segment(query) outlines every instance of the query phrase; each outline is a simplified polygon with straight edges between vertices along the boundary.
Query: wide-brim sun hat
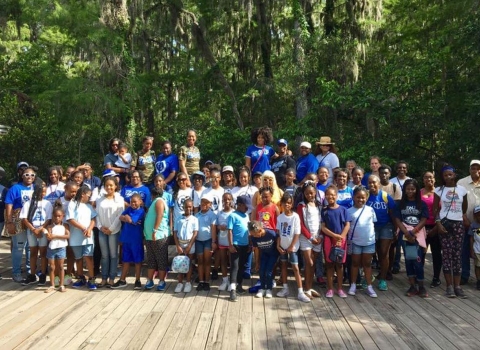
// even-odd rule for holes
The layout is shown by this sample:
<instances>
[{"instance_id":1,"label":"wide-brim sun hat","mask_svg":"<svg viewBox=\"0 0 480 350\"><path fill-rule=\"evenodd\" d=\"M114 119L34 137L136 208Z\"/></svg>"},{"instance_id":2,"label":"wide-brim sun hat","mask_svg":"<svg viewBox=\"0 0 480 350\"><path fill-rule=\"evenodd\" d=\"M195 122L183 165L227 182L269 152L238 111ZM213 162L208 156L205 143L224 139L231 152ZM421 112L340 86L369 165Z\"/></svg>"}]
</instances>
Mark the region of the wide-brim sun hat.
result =
<instances>
[{"instance_id":1,"label":"wide-brim sun hat","mask_svg":"<svg viewBox=\"0 0 480 350\"><path fill-rule=\"evenodd\" d=\"M317 142L316 140L316 145L335 145L335 142L334 144L329 136L322 136Z\"/></svg>"}]
</instances>

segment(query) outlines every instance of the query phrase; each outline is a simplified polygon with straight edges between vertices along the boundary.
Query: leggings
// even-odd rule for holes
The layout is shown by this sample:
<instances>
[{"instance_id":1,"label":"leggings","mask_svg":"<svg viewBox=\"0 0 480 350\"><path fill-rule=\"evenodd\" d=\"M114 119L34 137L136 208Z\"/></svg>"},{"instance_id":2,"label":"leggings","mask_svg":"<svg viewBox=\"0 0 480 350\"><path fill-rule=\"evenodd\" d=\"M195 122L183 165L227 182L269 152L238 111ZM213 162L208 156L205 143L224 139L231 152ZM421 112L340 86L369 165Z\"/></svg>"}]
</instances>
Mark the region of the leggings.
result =
<instances>
[{"instance_id":1,"label":"leggings","mask_svg":"<svg viewBox=\"0 0 480 350\"><path fill-rule=\"evenodd\" d=\"M442 255L440 239L440 234L436 233L433 237L428 237L427 235L427 246L430 246L432 256L433 272L433 276L435 279L439 279L440 274L442 266ZM426 227L428 232L429 231L434 227L430 226Z\"/></svg>"},{"instance_id":2,"label":"leggings","mask_svg":"<svg viewBox=\"0 0 480 350\"><path fill-rule=\"evenodd\" d=\"M236 252L234 253L230 253L230 283L237 283L241 287L243 280L243 275L248 255L249 246L234 245Z\"/></svg>"},{"instance_id":3,"label":"leggings","mask_svg":"<svg viewBox=\"0 0 480 350\"><path fill-rule=\"evenodd\" d=\"M442 248L442 256L443 270L445 274L453 273L453 276L460 276L461 271L462 259L461 261L464 230L464 226L462 221L457 221L449 220L449 226L446 234L440 234L440 240Z\"/></svg>"}]
</instances>

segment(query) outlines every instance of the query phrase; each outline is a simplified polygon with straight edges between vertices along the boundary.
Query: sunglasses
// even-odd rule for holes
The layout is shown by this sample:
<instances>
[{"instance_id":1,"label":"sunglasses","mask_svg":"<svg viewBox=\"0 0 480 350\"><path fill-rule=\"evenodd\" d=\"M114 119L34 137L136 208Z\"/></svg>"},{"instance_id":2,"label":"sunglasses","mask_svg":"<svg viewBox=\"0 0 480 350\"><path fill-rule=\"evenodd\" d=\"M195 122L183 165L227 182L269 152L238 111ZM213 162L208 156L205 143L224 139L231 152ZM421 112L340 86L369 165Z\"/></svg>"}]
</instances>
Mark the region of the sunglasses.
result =
<instances>
[{"instance_id":1,"label":"sunglasses","mask_svg":"<svg viewBox=\"0 0 480 350\"><path fill-rule=\"evenodd\" d=\"M185 181L188 179L186 178L182 178L178 179L178 181Z\"/></svg>"},{"instance_id":2,"label":"sunglasses","mask_svg":"<svg viewBox=\"0 0 480 350\"><path fill-rule=\"evenodd\" d=\"M35 177L35 174L27 173L22 175L24 176L22 177Z\"/></svg>"}]
</instances>

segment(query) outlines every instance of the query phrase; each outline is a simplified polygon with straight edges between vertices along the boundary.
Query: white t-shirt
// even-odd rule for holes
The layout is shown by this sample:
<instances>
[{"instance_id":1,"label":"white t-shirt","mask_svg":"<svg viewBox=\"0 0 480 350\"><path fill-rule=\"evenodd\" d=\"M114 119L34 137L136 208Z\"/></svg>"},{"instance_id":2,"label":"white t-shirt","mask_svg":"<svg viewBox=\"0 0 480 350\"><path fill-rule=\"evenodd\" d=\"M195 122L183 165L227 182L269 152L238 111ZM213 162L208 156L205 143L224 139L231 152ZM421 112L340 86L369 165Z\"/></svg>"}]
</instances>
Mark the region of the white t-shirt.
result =
<instances>
[{"instance_id":1,"label":"white t-shirt","mask_svg":"<svg viewBox=\"0 0 480 350\"><path fill-rule=\"evenodd\" d=\"M348 213L349 213L352 220L350 223L350 229L347 235L347 239L350 240L351 239L354 244L360 246L367 246L375 243L375 235L374 224L377 220L375 212L373 208L369 206L364 206L365 209L361 208L352 207L348 209Z\"/></svg>"},{"instance_id":2,"label":"white t-shirt","mask_svg":"<svg viewBox=\"0 0 480 350\"><path fill-rule=\"evenodd\" d=\"M204 194L208 194L213 198L213 202L211 203L211 207L212 211L216 214L217 214L224 209L223 208L222 197L225 192L225 191L222 187L216 188L218 189L209 188L204 191Z\"/></svg>"},{"instance_id":3,"label":"white t-shirt","mask_svg":"<svg viewBox=\"0 0 480 350\"><path fill-rule=\"evenodd\" d=\"M129 153L125 153L123 156L123 157L126 161L125 163L119 155L117 162L116 160L115 165L121 168L125 168L129 169L131 165L132 159L132 155Z\"/></svg>"},{"instance_id":4,"label":"white t-shirt","mask_svg":"<svg viewBox=\"0 0 480 350\"><path fill-rule=\"evenodd\" d=\"M458 186L454 187L449 187L443 186L435 188L435 193L440 197L441 209L439 215L440 219L446 218L450 220L461 221L463 220L462 204L464 197L467 193L466 189L462 186Z\"/></svg>"},{"instance_id":5,"label":"white t-shirt","mask_svg":"<svg viewBox=\"0 0 480 350\"><path fill-rule=\"evenodd\" d=\"M49 248L51 249L55 249L62 248L68 246L68 240L66 239L57 239L53 238L49 243ZM62 225L54 225L51 230L53 236L64 236L65 234L65 228L62 223Z\"/></svg>"},{"instance_id":6,"label":"white t-shirt","mask_svg":"<svg viewBox=\"0 0 480 350\"><path fill-rule=\"evenodd\" d=\"M228 229L222 230L219 229L217 234L218 244L219 245L224 247L229 246L228 235ZM233 209L227 212L226 212L222 210L217 215L217 219L216 224L219 225L223 225L227 226L228 222L228 218L234 211Z\"/></svg>"},{"instance_id":7,"label":"white t-shirt","mask_svg":"<svg viewBox=\"0 0 480 350\"><path fill-rule=\"evenodd\" d=\"M66 214L66 221L73 219L85 227L89 227L91 220L95 218L97 214L93 208L90 204L80 203L79 202L77 207L77 202L73 200L69 202L68 207ZM93 235L86 237L80 229L70 225L70 238L69 242L71 246L81 246L85 245L94 244L94 240Z\"/></svg>"},{"instance_id":8,"label":"white t-shirt","mask_svg":"<svg viewBox=\"0 0 480 350\"><path fill-rule=\"evenodd\" d=\"M179 190L175 199L174 200L173 219L174 224L180 218L184 215L184 211L183 207L184 201L188 198L192 199L192 189L188 188L186 189L179 189Z\"/></svg>"},{"instance_id":9,"label":"white t-shirt","mask_svg":"<svg viewBox=\"0 0 480 350\"><path fill-rule=\"evenodd\" d=\"M194 208L196 208L200 207L201 201L201 197L203 193L206 189L203 185L200 190L196 190L194 189L192 190L193 200L193 204Z\"/></svg>"},{"instance_id":10,"label":"white t-shirt","mask_svg":"<svg viewBox=\"0 0 480 350\"><path fill-rule=\"evenodd\" d=\"M32 218L31 223L35 229L43 225L46 221L51 219L52 215L53 207L49 201L45 200L40 200L37 205L37 208ZM27 219L31 201L29 199L23 206L21 210L19 218L23 219Z\"/></svg>"},{"instance_id":11,"label":"white t-shirt","mask_svg":"<svg viewBox=\"0 0 480 350\"><path fill-rule=\"evenodd\" d=\"M283 249L287 249L291 244L294 238L294 235L300 235L301 231L300 220L299 215L293 211L292 215L287 216L283 213L278 216L277 221L277 229L280 236L280 245ZM298 251L300 244L300 240L298 239L294 247L294 252Z\"/></svg>"},{"instance_id":12,"label":"white t-shirt","mask_svg":"<svg viewBox=\"0 0 480 350\"><path fill-rule=\"evenodd\" d=\"M189 243L193 236L194 232L199 230L199 224L198 220L195 216L191 215L189 217L181 216L175 223L174 227L174 231L175 231L180 244L182 246Z\"/></svg>"},{"instance_id":13,"label":"white t-shirt","mask_svg":"<svg viewBox=\"0 0 480 350\"><path fill-rule=\"evenodd\" d=\"M400 192L403 192L403 188L404 184L407 179L410 179L410 177L406 177L406 178L402 180L397 177L394 177L389 180L390 182L396 184L397 186L397 191L400 190Z\"/></svg>"},{"instance_id":14,"label":"white t-shirt","mask_svg":"<svg viewBox=\"0 0 480 350\"><path fill-rule=\"evenodd\" d=\"M233 197L235 205L236 205L237 198L240 196L247 196L251 198L253 200L255 193L258 192L258 188L252 185L246 185L248 186L241 187L237 186L232 189L231 193ZM251 206L250 205L246 214L250 214L252 210Z\"/></svg>"}]
</instances>

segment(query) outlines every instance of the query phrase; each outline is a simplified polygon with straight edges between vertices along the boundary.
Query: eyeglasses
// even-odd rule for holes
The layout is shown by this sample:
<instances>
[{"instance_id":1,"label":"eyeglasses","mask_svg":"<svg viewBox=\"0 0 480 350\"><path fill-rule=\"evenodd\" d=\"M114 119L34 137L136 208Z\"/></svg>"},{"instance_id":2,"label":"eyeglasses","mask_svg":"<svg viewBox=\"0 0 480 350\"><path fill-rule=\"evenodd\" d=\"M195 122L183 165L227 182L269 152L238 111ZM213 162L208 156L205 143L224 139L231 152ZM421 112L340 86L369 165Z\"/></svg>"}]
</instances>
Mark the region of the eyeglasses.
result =
<instances>
[{"instance_id":1,"label":"eyeglasses","mask_svg":"<svg viewBox=\"0 0 480 350\"><path fill-rule=\"evenodd\" d=\"M196 177L192 180L197 181L201 181L204 179L200 177Z\"/></svg>"},{"instance_id":2,"label":"eyeglasses","mask_svg":"<svg viewBox=\"0 0 480 350\"><path fill-rule=\"evenodd\" d=\"M186 178L182 178L178 179L178 181L185 181L188 179Z\"/></svg>"},{"instance_id":3,"label":"eyeglasses","mask_svg":"<svg viewBox=\"0 0 480 350\"><path fill-rule=\"evenodd\" d=\"M23 174L23 177L35 177L35 174L29 173L25 173L27 174Z\"/></svg>"},{"instance_id":4,"label":"eyeglasses","mask_svg":"<svg viewBox=\"0 0 480 350\"><path fill-rule=\"evenodd\" d=\"M117 146L118 148L119 144L118 143L114 143L114 144L111 145L113 146Z\"/></svg>"}]
</instances>

